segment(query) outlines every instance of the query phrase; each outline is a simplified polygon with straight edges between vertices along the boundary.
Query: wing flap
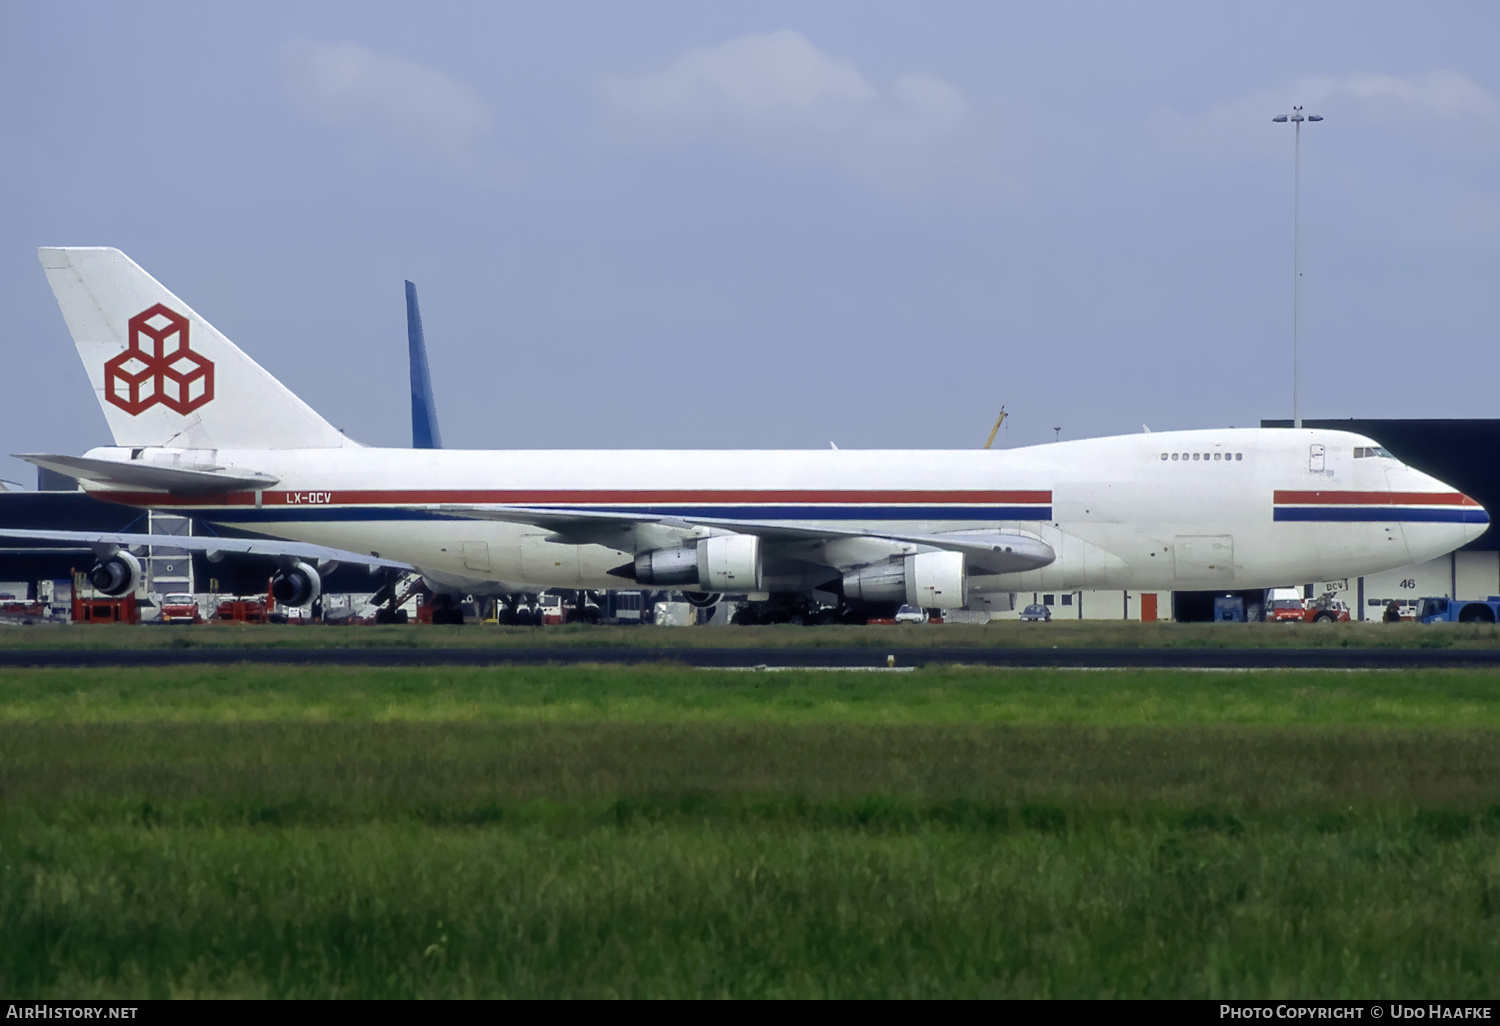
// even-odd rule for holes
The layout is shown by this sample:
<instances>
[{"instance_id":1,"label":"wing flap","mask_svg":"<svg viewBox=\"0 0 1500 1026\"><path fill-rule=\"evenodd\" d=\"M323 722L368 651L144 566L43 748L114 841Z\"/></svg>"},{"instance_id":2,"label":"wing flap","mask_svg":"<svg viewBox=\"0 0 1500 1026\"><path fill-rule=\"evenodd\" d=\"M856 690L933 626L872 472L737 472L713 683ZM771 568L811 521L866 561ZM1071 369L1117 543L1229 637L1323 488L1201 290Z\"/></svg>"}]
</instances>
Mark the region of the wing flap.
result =
<instances>
[{"instance_id":1,"label":"wing flap","mask_svg":"<svg viewBox=\"0 0 1500 1026\"><path fill-rule=\"evenodd\" d=\"M958 552L968 556L973 571L995 574L1023 572L1054 563L1057 554L1044 540L1026 532L1010 530L957 531L927 534L875 531L866 529L792 525L776 522L700 517L664 517L647 513L518 507L441 505L433 508L437 513L522 524L543 528L564 539L582 543L593 542L611 527L628 529L632 526L659 525L689 533L694 528L713 528L754 535L768 542L827 541L854 538L871 538Z\"/></svg>"}]
</instances>

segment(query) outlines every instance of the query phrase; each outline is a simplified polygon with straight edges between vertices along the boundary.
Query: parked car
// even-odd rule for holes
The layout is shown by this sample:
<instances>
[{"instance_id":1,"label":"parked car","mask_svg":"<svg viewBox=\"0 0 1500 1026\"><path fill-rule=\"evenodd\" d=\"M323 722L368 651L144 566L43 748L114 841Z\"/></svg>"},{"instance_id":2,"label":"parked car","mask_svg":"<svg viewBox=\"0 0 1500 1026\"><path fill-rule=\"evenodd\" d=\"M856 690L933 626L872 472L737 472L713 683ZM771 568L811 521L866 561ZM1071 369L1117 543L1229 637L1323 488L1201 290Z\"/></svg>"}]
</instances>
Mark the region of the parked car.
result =
<instances>
[{"instance_id":1,"label":"parked car","mask_svg":"<svg viewBox=\"0 0 1500 1026\"><path fill-rule=\"evenodd\" d=\"M161 603L161 622L165 624L194 624L201 623L202 619L198 603L192 594L184 593L171 593L163 596Z\"/></svg>"},{"instance_id":2,"label":"parked car","mask_svg":"<svg viewBox=\"0 0 1500 1026\"><path fill-rule=\"evenodd\" d=\"M925 612L919 607L908 605L901 605L894 618L896 623L925 623L928 618Z\"/></svg>"},{"instance_id":3,"label":"parked car","mask_svg":"<svg viewBox=\"0 0 1500 1026\"><path fill-rule=\"evenodd\" d=\"M1031 604L1024 608L1020 617L1021 621L1040 622L1049 622L1052 618L1050 608L1041 604Z\"/></svg>"}]
</instances>

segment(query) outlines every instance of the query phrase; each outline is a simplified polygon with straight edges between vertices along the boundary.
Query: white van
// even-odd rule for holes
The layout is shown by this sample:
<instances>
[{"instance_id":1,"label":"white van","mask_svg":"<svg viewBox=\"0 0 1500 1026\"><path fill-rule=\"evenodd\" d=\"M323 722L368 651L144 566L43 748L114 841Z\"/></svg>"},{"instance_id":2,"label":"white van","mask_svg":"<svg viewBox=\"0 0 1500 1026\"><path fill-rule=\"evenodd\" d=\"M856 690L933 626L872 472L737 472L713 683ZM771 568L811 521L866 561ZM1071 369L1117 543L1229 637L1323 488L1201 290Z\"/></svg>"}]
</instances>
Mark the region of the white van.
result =
<instances>
[{"instance_id":1,"label":"white van","mask_svg":"<svg viewBox=\"0 0 1500 1026\"><path fill-rule=\"evenodd\" d=\"M1305 605L1301 589L1295 587L1272 588L1268 592L1263 618L1268 621L1287 621L1300 622L1304 619Z\"/></svg>"}]
</instances>

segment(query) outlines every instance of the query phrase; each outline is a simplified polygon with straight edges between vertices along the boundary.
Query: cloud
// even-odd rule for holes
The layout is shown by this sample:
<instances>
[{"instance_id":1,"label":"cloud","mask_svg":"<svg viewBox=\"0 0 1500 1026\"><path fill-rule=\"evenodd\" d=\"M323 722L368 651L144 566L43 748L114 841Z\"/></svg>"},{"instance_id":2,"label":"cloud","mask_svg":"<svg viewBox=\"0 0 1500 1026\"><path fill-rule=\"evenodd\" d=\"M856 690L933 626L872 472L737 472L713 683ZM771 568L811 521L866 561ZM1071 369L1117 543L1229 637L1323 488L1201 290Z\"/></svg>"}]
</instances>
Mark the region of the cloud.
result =
<instances>
[{"instance_id":1,"label":"cloud","mask_svg":"<svg viewBox=\"0 0 1500 1026\"><path fill-rule=\"evenodd\" d=\"M955 127L967 117L967 102L961 93L948 83L931 76L919 74L908 74L897 80L890 91L901 106L922 121L933 126Z\"/></svg>"},{"instance_id":2,"label":"cloud","mask_svg":"<svg viewBox=\"0 0 1500 1026\"><path fill-rule=\"evenodd\" d=\"M832 165L886 183L927 177L921 167L943 164L940 153L971 127L970 105L958 88L932 75L910 72L881 89L850 63L824 53L796 31L784 30L746 36L716 46L689 50L659 72L606 82L605 95L616 137L672 144L705 138L779 159Z\"/></svg>"},{"instance_id":3,"label":"cloud","mask_svg":"<svg viewBox=\"0 0 1500 1026\"><path fill-rule=\"evenodd\" d=\"M377 129L398 144L426 153L436 153L465 170L478 169L480 147L491 137L492 125L489 110L473 89L439 71L389 55L372 52L353 43L324 44L296 42L283 49L283 82L289 96L310 116L329 125Z\"/></svg>"},{"instance_id":4,"label":"cloud","mask_svg":"<svg viewBox=\"0 0 1500 1026\"><path fill-rule=\"evenodd\" d=\"M1408 110L1392 109L1391 103L1372 109L1387 115L1400 116L1409 113L1428 114L1443 118L1474 118L1500 129L1500 99L1464 75L1450 70L1441 70L1422 75L1403 77L1358 73L1339 78L1325 77L1306 79L1299 86L1313 101L1349 97L1362 101L1392 101Z\"/></svg>"},{"instance_id":5,"label":"cloud","mask_svg":"<svg viewBox=\"0 0 1500 1026\"><path fill-rule=\"evenodd\" d=\"M711 117L834 127L855 116L861 107L876 98L876 92L853 66L822 54L798 33L784 30L769 34L747 36L715 47L691 49L663 72L609 83L610 99L620 110L644 117Z\"/></svg>"},{"instance_id":6,"label":"cloud","mask_svg":"<svg viewBox=\"0 0 1500 1026\"><path fill-rule=\"evenodd\" d=\"M1378 126L1421 138L1425 143L1452 150L1500 152L1500 98L1456 71L1440 70L1424 74L1397 76L1363 73L1305 78L1274 89L1261 90L1189 115L1168 109L1158 110L1147 119L1148 143L1134 147L1131 165L1147 175L1182 161L1211 161L1280 153L1285 146L1284 127L1270 125L1270 119L1298 104L1329 119L1329 123Z\"/></svg>"}]
</instances>

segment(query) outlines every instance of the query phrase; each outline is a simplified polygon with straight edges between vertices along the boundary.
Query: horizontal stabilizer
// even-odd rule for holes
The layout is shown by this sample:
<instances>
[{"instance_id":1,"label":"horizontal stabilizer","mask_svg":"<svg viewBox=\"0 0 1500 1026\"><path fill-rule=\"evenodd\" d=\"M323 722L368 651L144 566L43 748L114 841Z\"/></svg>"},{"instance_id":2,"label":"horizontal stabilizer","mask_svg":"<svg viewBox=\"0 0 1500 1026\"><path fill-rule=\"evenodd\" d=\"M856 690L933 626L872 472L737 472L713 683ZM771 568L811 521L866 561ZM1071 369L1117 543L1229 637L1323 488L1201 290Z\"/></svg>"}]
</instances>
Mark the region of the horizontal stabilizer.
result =
<instances>
[{"instance_id":1,"label":"horizontal stabilizer","mask_svg":"<svg viewBox=\"0 0 1500 1026\"><path fill-rule=\"evenodd\" d=\"M410 564L319 545L269 539L254 539L152 534L18 529L0 528L0 538L85 545L95 548L127 548L139 546L161 546L217 554L245 554L313 560L406 570L415 570Z\"/></svg>"},{"instance_id":2,"label":"horizontal stabilizer","mask_svg":"<svg viewBox=\"0 0 1500 1026\"><path fill-rule=\"evenodd\" d=\"M139 462L128 462L49 454L15 454L18 458L75 479L113 488L161 490L179 495L200 495L269 488L277 483L278 479L264 474L225 470L213 467L190 469Z\"/></svg>"}]
</instances>

